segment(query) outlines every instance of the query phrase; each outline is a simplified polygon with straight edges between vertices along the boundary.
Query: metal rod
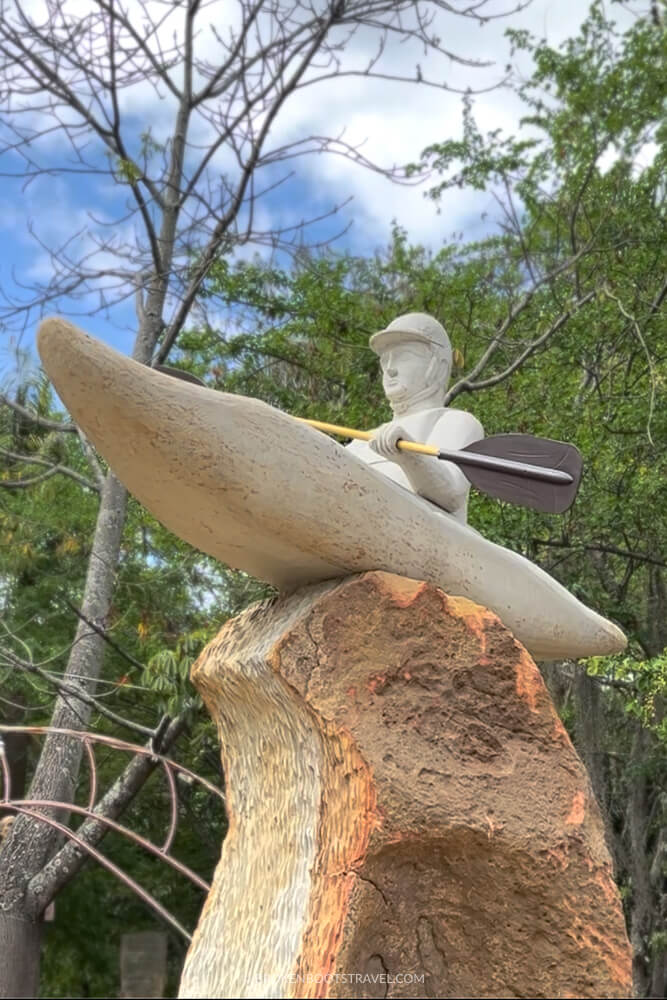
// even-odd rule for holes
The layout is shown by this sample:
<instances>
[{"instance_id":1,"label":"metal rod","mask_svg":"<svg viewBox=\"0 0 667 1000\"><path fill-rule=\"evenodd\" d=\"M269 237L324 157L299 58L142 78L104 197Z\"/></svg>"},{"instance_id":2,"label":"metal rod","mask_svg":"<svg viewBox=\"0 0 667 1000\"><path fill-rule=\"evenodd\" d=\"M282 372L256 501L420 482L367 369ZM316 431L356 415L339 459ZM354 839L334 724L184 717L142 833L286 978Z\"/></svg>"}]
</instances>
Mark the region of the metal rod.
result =
<instances>
[{"instance_id":1,"label":"metal rod","mask_svg":"<svg viewBox=\"0 0 667 1000\"><path fill-rule=\"evenodd\" d=\"M170 767L165 760L164 765L165 774L170 788L171 810L170 826L165 840L161 850L162 854L166 857L167 853L170 849L176 831L178 820L178 794L176 784L173 773Z\"/></svg>"},{"instance_id":2,"label":"metal rod","mask_svg":"<svg viewBox=\"0 0 667 1000\"><path fill-rule=\"evenodd\" d=\"M2 767L3 779L3 803L7 801L11 798L11 773L8 762L4 741L0 735L0 763Z\"/></svg>"},{"instance_id":3,"label":"metal rod","mask_svg":"<svg viewBox=\"0 0 667 1000\"><path fill-rule=\"evenodd\" d=\"M177 762L155 752L147 747L134 744L116 738L94 733L60 727L38 726L16 726L0 725L0 733L19 732L25 733L44 734L53 733L67 735L80 740L87 739L110 746L114 748L150 757L160 762L166 762L176 770L188 776L225 802L225 795L217 786Z\"/></svg>"},{"instance_id":4,"label":"metal rod","mask_svg":"<svg viewBox=\"0 0 667 1000\"><path fill-rule=\"evenodd\" d=\"M210 885L195 872L181 862L166 853L163 848L157 847L154 843L112 819L96 813L84 807L73 804L60 802L56 800L43 800L23 799L3 803L3 807L22 809L51 808L64 809L101 824L118 833L125 836L146 850L165 861L178 872L191 881L205 892L210 891Z\"/></svg>"},{"instance_id":5,"label":"metal rod","mask_svg":"<svg viewBox=\"0 0 667 1000\"><path fill-rule=\"evenodd\" d=\"M179 922L149 893L138 883L119 868L105 856L84 841L66 826L51 818L16 805L6 806L11 807L16 813L25 815L54 827L75 843L111 872L169 924L190 942L191 936ZM62 807L63 803L58 804Z\"/></svg>"},{"instance_id":6,"label":"metal rod","mask_svg":"<svg viewBox=\"0 0 667 1000\"><path fill-rule=\"evenodd\" d=\"M95 755L94 750L89 739L84 737L83 742L88 757L89 767L89 779L90 783L88 808L91 812L94 807L97 795L97 773Z\"/></svg>"}]
</instances>

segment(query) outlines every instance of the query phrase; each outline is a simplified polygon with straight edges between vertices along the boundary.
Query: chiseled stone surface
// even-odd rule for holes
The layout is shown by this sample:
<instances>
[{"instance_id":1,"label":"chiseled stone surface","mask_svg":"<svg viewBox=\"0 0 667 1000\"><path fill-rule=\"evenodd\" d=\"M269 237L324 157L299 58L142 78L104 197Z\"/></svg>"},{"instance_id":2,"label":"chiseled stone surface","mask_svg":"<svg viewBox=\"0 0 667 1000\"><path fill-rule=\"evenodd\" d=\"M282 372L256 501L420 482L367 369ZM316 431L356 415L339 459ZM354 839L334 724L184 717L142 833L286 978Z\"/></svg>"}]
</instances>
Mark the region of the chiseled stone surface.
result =
<instances>
[{"instance_id":1,"label":"chiseled stone surface","mask_svg":"<svg viewBox=\"0 0 667 1000\"><path fill-rule=\"evenodd\" d=\"M186 961L180 996L625 997L631 995L630 951L599 813L585 772L556 713L535 664L493 613L464 599L449 597L434 586L380 572L370 572L259 605L226 624L195 664L192 676L220 730L231 824L207 904Z\"/></svg>"}]
</instances>

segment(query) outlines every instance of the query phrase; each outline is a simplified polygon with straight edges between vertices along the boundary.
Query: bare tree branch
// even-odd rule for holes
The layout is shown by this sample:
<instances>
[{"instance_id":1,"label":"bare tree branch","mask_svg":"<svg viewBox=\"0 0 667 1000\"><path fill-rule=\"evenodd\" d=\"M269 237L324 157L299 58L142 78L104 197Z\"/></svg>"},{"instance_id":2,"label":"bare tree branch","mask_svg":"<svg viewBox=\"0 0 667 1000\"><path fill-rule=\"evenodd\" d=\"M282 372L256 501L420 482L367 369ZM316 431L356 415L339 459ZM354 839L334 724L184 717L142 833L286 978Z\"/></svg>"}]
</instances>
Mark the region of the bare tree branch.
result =
<instances>
[{"instance_id":1,"label":"bare tree branch","mask_svg":"<svg viewBox=\"0 0 667 1000\"><path fill-rule=\"evenodd\" d=\"M570 549L574 551L586 551L606 553L620 556L624 558L667 568L667 563L658 558L645 554L602 543L594 544L578 543L571 543L558 540L533 538L530 543L536 546L544 546Z\"/></svg>"},{"instance_id":2,"label":"bare tree branch","mask_svg":"<svg viewBox=\"0 0 667 1000\"><path fill-rule=\"evenodd\" d=\"M92 447L81 429L77 428L79 438L84 453L93 473L99 490L103 488L105 477L104 472L100 464Z\"/></svg>"},{"instance_id":3,"label":"bare tree branch","mask_svg":"<svg viewBox=\"0 0 667 1000\"><path fill-rule=\"evenodd\" d=\"M68 600L64 599L66 606L83 622L104 640L106 644L124 658L128 662L132 665L142 670L144 669L144 664L131 655L110 637L107 630L94 622L89 618L78 608Z\"/></svg>"},{"instance_id":4,"label":"bare tree branch","mask_svg":"<svg viewBox=\"0 0 667 1000\"><path fill-rule=\"evenodd\" d=\"M154 732L150 728L123 717L109 709L96 698L90 695L76 682L70 683L36 664L22 659L6 648L0 651L0 659L13 668L38 676L46 682L50 687L58 690L62 696L67 697L72 700L72 710L77 711L75 702L80 702L98 712L106 718L123 727L144 736L150 736Z\"/></svg>"},{"instance_id":5,"label":"bare tree branch","mask_svg":"<svg viewBox=\"0 0 667 1000\"><path fill-rule=\"evenodd\" d=\"M508 378L515 371L536 351L557 333L578 310L596 297L596 290L591 290L573 303L570 308L553 320L540 336L536 338L521 350L509 365L494 375L477 381L472 381L472 373L461 380L447 393L446 404L462 392L473 392L496 385ZM505 334L516 317L527 305L534 293L532 289L517 308L512 310L481 359L472 371L479 373L484 368L500 345Z\"/></svg>"},{"instance_id":6,"label":"bare tree branch","mask_svg":"<svg viewBox=\"0 0 667 1000\"><path fill-rule=\"evenodd\" d=\"M0 403L4 404L23 417L27 420L44 429L50 430L54 430L66 433L76 433L77 429L76 424L50 420L40 416L10 398L4 394L0 393Z\"/></svg>"},{"instance_id":7,"label":"bare tree branch","mask_svg":"<svg viewBox=\"0 0 667 1000\"><path fill-rule=\"evenodd\" d=\"M38 476L27 479L10 480L6 479L0 479L0 488L24 488L43 481L57 474L65 475L87 489L99 493L101 488L99 484L89 480L69 467L59 463L54 463L37 456L16 453L0 447L0 455L20 464L32 464L46 467L48 471Z\"/></svg>"},{"instance_id":8,"label":"bare tree branch","mask_svg":"<svg viewBox=\"0 0 667 1000\"><path fill-rule=\"evenodd\" d=\"M97 244L92 252L80 248L95 242L95 229L87 228L70 259L53 247L54 278L24 298L11 297L3 308L6 319L28 317L46 303L77 297L93 312L92 292L106 308L125 301L140 272L146 294L143 325L154 343L167 326L170 340L188 313L210 256L226 246L262 238L251 226L242 232L236 224L248 190L253 188L251 215L258 196L255 174L290 156L333 151L371 167L355 148L319 136L316 143L296 144L289 153L281 142L267 154L262 129L271 130L286 101L302 86L315 87L348 75L457 89L445 80L403 73L390 67L386 39L414 42L422 51L441 58L443 66L475 66L481 62L444 46L436 17L460 16L481 22L521 10L525 2L489 11L492 0L471 4L431 0L416 5L410 0L351 0L308 8L279 0L237 0L225 34L210 24L210 4L191 1L176 8L145 6L141 29L133 13L116 0L95 0L88 12L74 22L62 0L54 0L45 16L18 0L5 0L0 28L0 80L6 87L4 127L0 132L0 152L23 156L28 179L74 171L108 179L120 193L125 185L138 226L132 241L116 239ZM170 101L174 112L172 136L155 144L149 131L139 138L132 119L131 95L146 87ZM238 171L217 170L223 195L217 200L206 179L217 155L236 150ZM72 156L58 164L42 154L41 140L59 133L69 142ZM355 66L351 41L361 32L373 32L378 44L369 62L362 53ZM148 361L148 342L140 330L136 357ZM124 261L123 268L98 267L102 255ZM185 234L203 235L211 219L216 220L203 241L189 242ZM372 163L373 169L399 177L395 169ZM114 271L119 278L116 285L104 284ZM169 319L163 314L170 300L175 306ZM193 257L200 267L190 271Z\"/></svg>"},{"instance_id":9,"label":"bare tree branch","mask_svg":"<svg viewBox=\"0 0 667 1000\"><path fill-rule=\"evenodd\" d=\"M570 257L555 268L533 282L521 298L517 305L510 308L504 321L500 325L483 354L470 372L450 389L446 398L447 403L453 399L463 391L471 391L485 387L486 383L475 383L474 381L484 370L504 341L507 333L517 319L529 306L542 286L553 283L558 276L571 270L578 260L591 249L592 243L588 242L574 257ZM522 361L543 343L555 331L550 327L546 334L531 343L522 357ZM575 303L564 317L569 318L573 311L584 303ZM518 365L514 364L504 377L510 374ZM495 381L487 384L495 384L503 379L499 376ZM592 293L587 293L586 302Z\"/></svg>"}]
</instances>

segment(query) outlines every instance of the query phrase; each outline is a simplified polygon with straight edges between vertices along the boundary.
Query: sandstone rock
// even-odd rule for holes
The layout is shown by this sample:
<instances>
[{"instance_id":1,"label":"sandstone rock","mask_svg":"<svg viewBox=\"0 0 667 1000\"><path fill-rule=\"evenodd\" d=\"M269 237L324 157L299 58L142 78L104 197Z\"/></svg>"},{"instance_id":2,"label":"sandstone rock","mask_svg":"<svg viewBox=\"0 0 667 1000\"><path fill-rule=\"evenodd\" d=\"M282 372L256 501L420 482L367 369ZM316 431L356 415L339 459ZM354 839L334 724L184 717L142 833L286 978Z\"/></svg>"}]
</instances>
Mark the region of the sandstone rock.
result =
<instances>
[{"instance_id":1,"label":"sandstone rock","mask_svg":"<svg viewBox=\"0 0 667 1000\"><path fill-rule=\"evenodd\" d=\"M556 713L535 664L494 614L462 598L451 598L432 586L377 571L308 589L252 608L226 625L195 663L192 676L220 730L231 823L212 888L186 961L180 996L391 997L625 997L631 995L630 952L599 813L585 772Z\"/></svg>"}]
</instances>

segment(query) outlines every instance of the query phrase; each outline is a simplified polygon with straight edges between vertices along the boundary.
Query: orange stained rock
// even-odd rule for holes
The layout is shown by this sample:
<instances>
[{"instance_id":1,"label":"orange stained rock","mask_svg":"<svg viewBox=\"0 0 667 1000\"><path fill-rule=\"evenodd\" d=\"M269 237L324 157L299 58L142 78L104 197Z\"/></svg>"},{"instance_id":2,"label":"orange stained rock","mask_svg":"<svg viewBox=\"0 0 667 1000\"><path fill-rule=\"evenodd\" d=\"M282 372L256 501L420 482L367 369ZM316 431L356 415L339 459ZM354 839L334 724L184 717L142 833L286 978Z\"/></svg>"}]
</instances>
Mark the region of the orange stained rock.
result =
<instances>
[{"instance_id":1,"label":"orange stained rock","mask_svg":"<svg viewBox=\"0 0 667 1000\"><path fill-rule=\"evenodd\" d=\"M538 696L544 687L544 683L534 662L527 652L522 649L517 659L515 668L517 693L529 706L532 712L538 712Z\"/></svg>"},{"instance_id":2,"label":"orange stained rock","mask_svg":"<svg viewBox=\"0 0 667 1000\"><path fill-rule=\"evenodd\" d=\"M493 612L462 596L451 596L443 594L445 605L448 613L460 619L475 635L479 640L482 647L482 654L486 648L486 629L488 625L499 621L498 616Z\"/></svg>"},{"instance_id":3,"label":"orange stained rock","mask_svg":"<svg viewBox=\"0 0 667 1000\"><path fill-rule=\"evenodd\" d=\"M565 821L566 825L582 825L585 815L585 796L583 790L578 790L573 797L571 808Z\"/></svg>"},{"instance_id":4,"label":"orange stained rock","mask_svg":"<svg viewBox=\"0 0 667 1000\"><path fill-rule=\"evenodd\" d=\"M559 721L537 668L496 615L426 584L372 572L291 595L245 613L207 648L193 674L220 729L227 771L231 826L208 904L185 964L182 997L251 996L248 973L272 976L265 989L273 996L340 998L386 994L387 998L437 996L629 997L630 951L599 812L589 796L587 775ZM388 984L361 985L340 980L343 973L381 973L410 971L424 973L424 981L403 988Z\"/></svg>"},{"instance_id":5,"label":"orange stained rock","mask_svg":"<svg viewBox=\"0 0 667 1000\"><path fill-rule=\"evenodd\" d=\"M396 607L407 608L414 604L423 593L427 587L426 583L402 577L398 577L391 574L378 574L378 581L380 589L385 593Z\"/></svg>"}]
</instances>

